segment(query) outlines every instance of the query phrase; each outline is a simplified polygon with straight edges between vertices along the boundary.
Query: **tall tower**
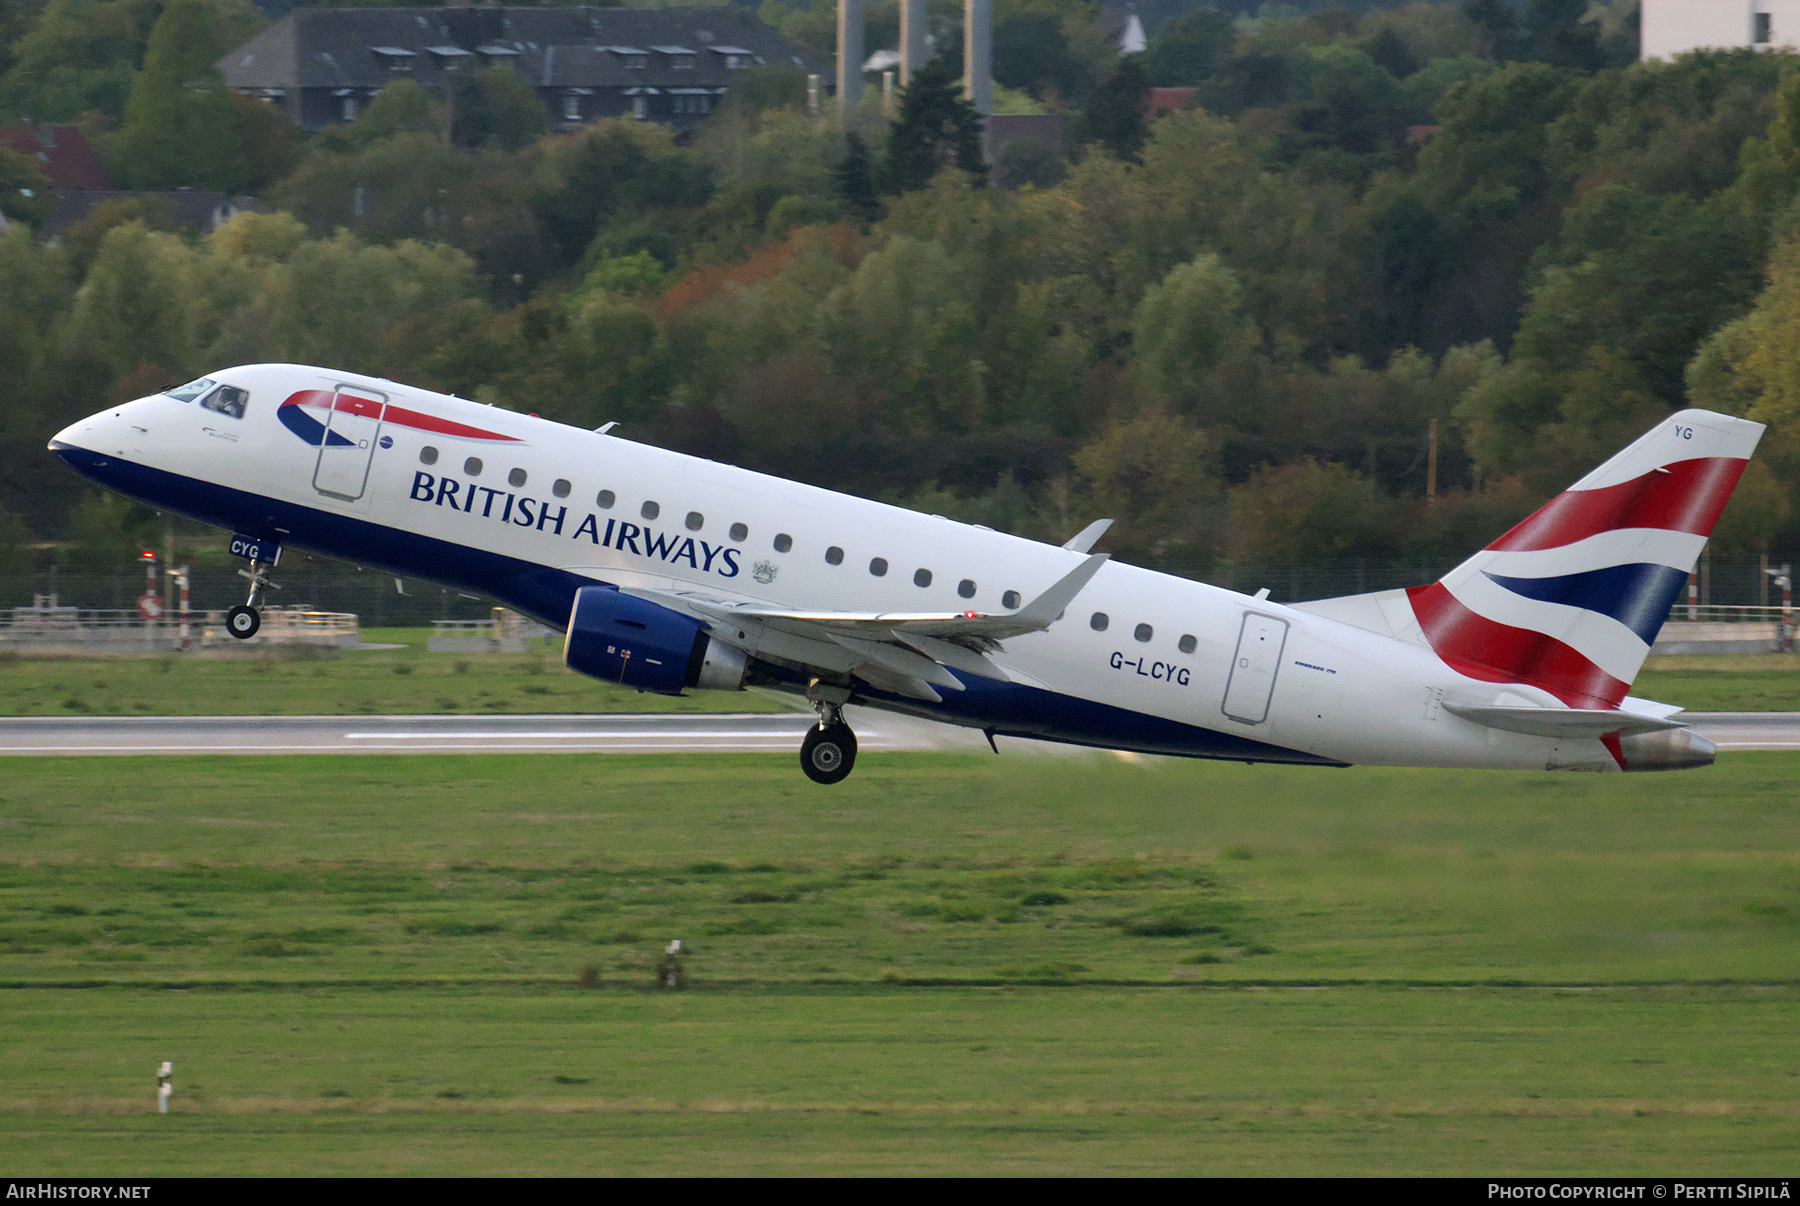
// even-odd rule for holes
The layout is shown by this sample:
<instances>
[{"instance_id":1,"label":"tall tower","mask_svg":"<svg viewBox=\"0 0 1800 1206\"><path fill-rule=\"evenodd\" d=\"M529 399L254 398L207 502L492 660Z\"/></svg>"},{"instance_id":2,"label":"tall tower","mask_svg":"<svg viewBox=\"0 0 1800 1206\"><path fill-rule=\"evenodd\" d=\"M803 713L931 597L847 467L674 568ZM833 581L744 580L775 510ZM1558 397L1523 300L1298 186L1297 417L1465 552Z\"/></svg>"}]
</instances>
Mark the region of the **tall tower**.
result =
<instances>
[{"instance_id":1,"label":"tall tower","mask_svg":"<svg viewBox=\"0 0 1800 1206\"><path fill-rule=\"evenodd\" d=\"M900 0L900 68L899 83L903 88L910 83L912 73L922 67L929 58L926 45L927 29L926 0Z\"/></svg>"},{"instance_id":2,"label":"tall tower","mask_svg":"<svg viewBox=\"0 0 1800 1206\"><path fill-rule=\"evenodd\" d=\"M964 40L965 62L964 84L966 97L979 114L986 116L992 113L992 0L965 0Z\"/></svg>"},{"instance_id":3,"label":"tall tower","mask_svg":"<svg viewBox=\"0 0 1800 1206\"><path fill-rule=\"evenodd\" d=\"M847 114L860 99L862 91L862 65L865 57L864 0L838 0L837 55L837 97L841 113Z\"/></svg>"}]
</instances>

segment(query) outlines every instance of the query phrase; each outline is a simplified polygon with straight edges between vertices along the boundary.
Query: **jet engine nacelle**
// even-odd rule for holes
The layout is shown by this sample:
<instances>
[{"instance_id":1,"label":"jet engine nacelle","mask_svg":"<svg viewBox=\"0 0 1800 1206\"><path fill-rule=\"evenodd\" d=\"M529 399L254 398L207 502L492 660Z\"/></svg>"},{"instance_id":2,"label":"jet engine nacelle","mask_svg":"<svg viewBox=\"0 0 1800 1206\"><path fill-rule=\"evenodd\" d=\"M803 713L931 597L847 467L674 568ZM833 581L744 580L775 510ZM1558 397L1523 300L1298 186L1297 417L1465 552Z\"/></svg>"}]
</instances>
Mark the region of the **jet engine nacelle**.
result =
<instances>
[{"instance_id":1,"label":"jet engine nacelle","mask_svg":"<svg viewBox=\"0 0 1800 1206\"><path fill-rule=\"evenodd\" d=\"M713 640L699 622L676 611L601 585L579 589L569 616L564 663L578 673L642 690L678 696L686 686L707 689L740 689L747 664L743 650Z\"/></svg>"}]
</instances>

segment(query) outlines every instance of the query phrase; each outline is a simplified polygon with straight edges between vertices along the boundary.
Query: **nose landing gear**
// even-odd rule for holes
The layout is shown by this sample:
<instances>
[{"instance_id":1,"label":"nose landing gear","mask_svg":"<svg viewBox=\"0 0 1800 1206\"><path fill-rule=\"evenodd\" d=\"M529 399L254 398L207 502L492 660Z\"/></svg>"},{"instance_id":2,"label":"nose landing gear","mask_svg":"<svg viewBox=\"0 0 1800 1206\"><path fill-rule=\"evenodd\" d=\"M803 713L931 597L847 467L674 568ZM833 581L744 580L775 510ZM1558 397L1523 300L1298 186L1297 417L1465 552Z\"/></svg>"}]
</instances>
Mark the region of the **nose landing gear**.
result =
<instances>
[{"instance_id":1,"label":"nose landing gear","mask_svg":"<svg viewBox=\"0 0 1800 1206\"><path fill-rule=\"evenodd\" d=\"M827 785L840 782L850 774L854 766L857 750L856 736L842 716L842 704L849 694L848 690L823 687L815 682L810 693L820 717L819 724L808 730L802 744L801 761L803 771L814 782ZM844 696L840 699L819 698L826 693Z\"/></svg>"},{"instance_id":2,"label":"nose landing gear","mask_svg":"<svg viewBox=\"0 0 1800 1206\"><path fill-rule=\"evenodd\" d=\"M239 575L249 580L251 585L246 603L229 609L226 616L226 629L232 637L243 640L254 636L260 628L260 612L258 606L265 591L269 589L281 589L279 585L271 582L268 576L270 565L252 559L250 569L237 571Z\"/></svg>"}]
</instances>

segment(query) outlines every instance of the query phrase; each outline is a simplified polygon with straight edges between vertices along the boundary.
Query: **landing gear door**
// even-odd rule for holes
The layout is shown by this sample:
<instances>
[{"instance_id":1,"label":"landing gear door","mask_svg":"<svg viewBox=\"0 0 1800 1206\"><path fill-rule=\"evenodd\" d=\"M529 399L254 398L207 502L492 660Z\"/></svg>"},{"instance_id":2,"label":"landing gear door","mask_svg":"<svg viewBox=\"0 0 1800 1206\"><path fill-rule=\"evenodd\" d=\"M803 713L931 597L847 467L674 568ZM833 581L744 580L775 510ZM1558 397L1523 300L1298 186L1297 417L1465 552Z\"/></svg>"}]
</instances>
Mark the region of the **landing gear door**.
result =
<instances>
[{"instance_id":1,"label":"landing gear door","mask_svg":"<svg viewBox=\"0 0 1800 1206\"><path fill-rule=\"evenodd\" d=\"M364 494L373 455L378 445L386 396L375 391L340 384L335 390L312 482L319 493L346 501L357 501Z\"/></svg>"},{"instance_id":2,"label":"landing gear door","mask_svg":"<svg viewBox=\"0 0 1800 1206\"><path fill-rule=\"evenodd\" d=\"M1247 613L1243 619L1240 636L1226 689L1222 710L1227 717L1248 724L1260 724L1266 720L1288 628L1287 622L1266 615Z\"/></svg>"}]
</instances>

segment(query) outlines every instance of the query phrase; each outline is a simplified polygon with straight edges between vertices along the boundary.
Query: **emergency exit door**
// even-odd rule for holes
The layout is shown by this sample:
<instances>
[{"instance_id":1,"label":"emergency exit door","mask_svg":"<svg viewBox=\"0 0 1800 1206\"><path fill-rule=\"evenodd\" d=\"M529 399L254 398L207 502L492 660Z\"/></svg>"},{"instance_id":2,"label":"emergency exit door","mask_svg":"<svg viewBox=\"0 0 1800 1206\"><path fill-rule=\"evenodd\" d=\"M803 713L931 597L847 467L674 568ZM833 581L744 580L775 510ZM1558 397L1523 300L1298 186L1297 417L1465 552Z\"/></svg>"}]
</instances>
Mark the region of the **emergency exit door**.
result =
<instances>
[{"instance_id":1,"label":"emergency exit door","mask_svg":"<svg viewBox=\"0 0 1800 1206\"><path fill-rule=\"evenodd\" d=\"M1246 724L1260 724L1266 720L1288 628L1287 622L1265 615L1248 613L1244 617L1222 707L1224 715Z\"/></svg>"},{"instance_id":2,"label":"emergency exit door","mask_svg":"<svg viewBox=\"0 0 1800 1206\"><path fill-rule=\"evenodd\" d=\"M378 445L386 396L372 391L340 386L334 392L312 484L319 493L351 502L361 498L365 490L373 455Z\"/></svg>"}]
</instances>

